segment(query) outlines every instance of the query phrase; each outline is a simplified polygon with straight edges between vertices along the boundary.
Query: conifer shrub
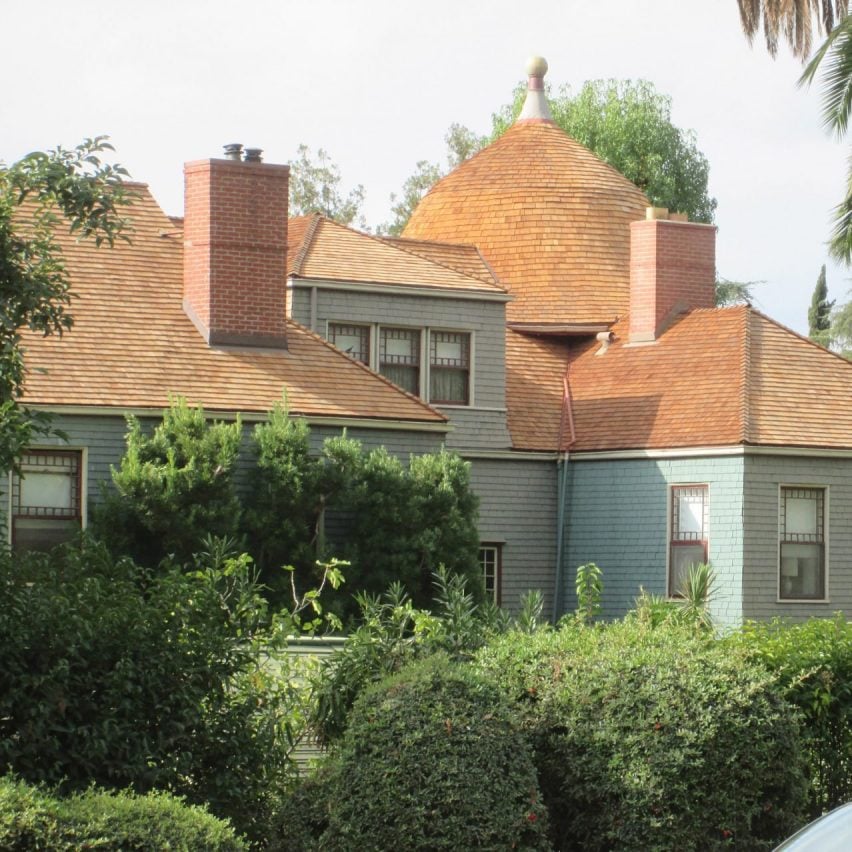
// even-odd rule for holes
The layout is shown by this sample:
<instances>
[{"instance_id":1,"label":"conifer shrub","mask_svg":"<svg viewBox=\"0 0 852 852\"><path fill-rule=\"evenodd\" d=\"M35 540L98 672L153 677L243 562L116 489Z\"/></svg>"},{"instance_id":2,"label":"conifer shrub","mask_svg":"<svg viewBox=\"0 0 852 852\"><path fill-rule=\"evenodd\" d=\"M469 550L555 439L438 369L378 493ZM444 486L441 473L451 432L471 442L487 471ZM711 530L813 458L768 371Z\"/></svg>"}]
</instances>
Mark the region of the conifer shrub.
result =
<instances>
[{"instance_id":1,"label":"conifer shrub","mask_svg":"<svg viewBox=\"0 0 852 852\"><path fill-rule=\"evenodd\" d=\"M852 799L852 625L839 614L833 619L811 619L803 623L791 624L780 621L749 623L725 641L752 654L776 675L787 699L797 707L803 717L802 736L808 766L810 814L814 817Z\"/></svg>"},{"instance_id":2,"label":"conifer shrub","mask_svg":"<svg viewBox=\"0 0 852 852\"><path fill-rule=\"evenodd\" d=\"M165 849L186 852L202 849L212 852L236 852L249 848L227 822L214 817L201 807L189 805L166 793L156 792L141 796L125 791L113 793L92 789L64 798L59 798L42 789L9 777L0 778L0 848L14 852L18 850L50 849L56 852L91 849L119 852Z\"/></svg>"},{"instance_id":3,"label":"conifer shrub","mask_svg":"<svg viewBox=\"0 0 852 852\"><path fill-rule=\"evenodd\" d=\"M498 639L479 652L474 668L494 683L514 702L516 711L533 744L543 797L551 815L551 843L560 850L658 850L770 849L803 821L805 786L796 714L765 669L719 642L688 627L665 625L652 629L640 623L628 622L588 628L574 623L558 631L528 635L514 633Z\"/></svg>"},{"instance_id":4,"label":"conifer shrub","mask_svg":"<svg viewBox=\"0 0 852 852\"><path fill-rule=\"evenodd\" d=\"M466 668L450 662L444 655L437 655L409 667L366 691L357 701L339 751L329 808L329 825L321 840L321 848L333 850L373 849L440 850L483 849L546 849L546 810L540 796L530 749L499 692Z\"/></svg>"}]
</instances>

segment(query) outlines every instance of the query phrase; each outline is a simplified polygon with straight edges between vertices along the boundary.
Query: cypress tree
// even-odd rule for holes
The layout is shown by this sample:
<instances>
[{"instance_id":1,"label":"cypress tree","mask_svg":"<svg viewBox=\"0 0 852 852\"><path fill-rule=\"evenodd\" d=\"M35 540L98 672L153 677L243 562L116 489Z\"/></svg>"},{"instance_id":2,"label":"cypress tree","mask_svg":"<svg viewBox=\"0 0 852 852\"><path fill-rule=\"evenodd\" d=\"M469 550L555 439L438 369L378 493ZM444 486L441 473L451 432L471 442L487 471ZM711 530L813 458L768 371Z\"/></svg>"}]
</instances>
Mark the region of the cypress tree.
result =
<instances>
[{"instance_id":1,"label":"cypress tree","mask_svg":"<svg viewBox=\"0 0 852 852\"><path fill-rule=\"evenodd\" d=\"M809 338L822 345L826 346L830 343L831 311L835 302L827 300L826 268L823 264L813 294L808 314L809 328Z\"/></svg>"}]
</instances>

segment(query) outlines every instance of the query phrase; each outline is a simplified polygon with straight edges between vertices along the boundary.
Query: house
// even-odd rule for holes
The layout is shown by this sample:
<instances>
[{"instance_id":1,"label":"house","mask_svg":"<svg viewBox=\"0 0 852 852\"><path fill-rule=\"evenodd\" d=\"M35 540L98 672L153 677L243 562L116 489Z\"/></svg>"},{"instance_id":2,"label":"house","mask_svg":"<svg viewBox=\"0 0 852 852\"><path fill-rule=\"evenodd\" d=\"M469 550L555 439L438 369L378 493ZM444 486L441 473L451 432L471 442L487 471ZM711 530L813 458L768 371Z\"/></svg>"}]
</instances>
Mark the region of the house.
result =
<instances>
[{"instance_id":1,"label":"house","mask_svg":"<svg viewBox=\"0 0 852 852\"><path fill-rule=\"evenodd\" d=\"M362 234L319 216L287 217L288 167L262 163L258 151L229 145L226 157L186 164L185 218L170 220L139 184L133 243L105 252L67 242L68 267L77 293L75 329L62 339L28 339L27 403L54 412L70 443L36 447L22 460L27 479L10 483L9 525L13 543L59 539L86 521L87 508L123 451L124 414L158 418L172 393L183 395L215 416L261 419L286 390L292 415L307 418L316 441L345 428L369 447L383 445L404 456L447 445L469 460L480 501L480 559L490 593L512 610L528 588L540 588L554 617L573 608L573 574L578 565L594 560L604 571L604 614L615 616L630 608L639 590L674 595L690 563L710 560L719 580L713 613L722 624L775 615L802 618L852 607L852 365L747 306L714 308L716 229L650 206L639 189L557 128L542 91L546 62L533 60L525 108L513 128L436 184L420 204L400 239Z\"/></svg>"}]
</instances>

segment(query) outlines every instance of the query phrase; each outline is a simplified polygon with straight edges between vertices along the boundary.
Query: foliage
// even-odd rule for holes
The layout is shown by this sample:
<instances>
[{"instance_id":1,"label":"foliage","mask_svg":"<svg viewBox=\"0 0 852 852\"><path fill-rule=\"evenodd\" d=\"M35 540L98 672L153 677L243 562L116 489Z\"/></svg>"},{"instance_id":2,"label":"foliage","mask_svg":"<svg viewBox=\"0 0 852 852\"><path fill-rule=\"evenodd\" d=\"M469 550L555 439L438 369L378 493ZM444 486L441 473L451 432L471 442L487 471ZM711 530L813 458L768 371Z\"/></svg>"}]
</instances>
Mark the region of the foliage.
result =
<instances>
[{"instance_id":1,"label":"foliage","mask_svg":"<svg viewBox=\"0 0 852 852\"><path fill-rule=\"evenodd\" d=\"M169 554L179 561L188 561L206 536L231 536L237 531L239 508L233 482L233 472L240 444L241 426L239 419L232 423L209 423L200 407L191 409L183 398L173 398L161 421L150 435L135 416L127 417L126 451L118 468L111 468L115 489L104 493L103 504L95 514L93 529L118 554L130 556L143 565L153 567Z\"/></svg>"},{"instance_id":2,"label":"foliage","mask_svg":"<svg viewBox=\"0 0 852 852\"><path fill-rule=\"evenodd\" d=\"M577 619L583 623L589 623L601 612L601 600L603 588L602 570L594 563L587 563L577 567L575 588L578 605L576 612Z\"/></svg>"},{"instance_id":3,"label":"foliage","mask_svg":"<svg viewBox=\"0 0 852 852\"><path fill-rule=\"evenodd\" d=\"M91 783L110 788L165 789L185 795L192 802L207 803L216 815L230 817L240 830L258 838L293 770L289 757L303 717L301 690L289 675L285 657L274 670L266 660L292 624L270 625L265 605L246 556L235 556L213 541L188 570L165 564L153 573L125 559L114 560L103 546L84 539L78 547L67 546L50 554L0 555L0 581L5 605L0 609L0 768L17 773L27 781L61 785L62 792L84 789Z\"/></svg>"},{"instance_id":4,"label":"foliage","mask_svg":"<svg viewBox=\"0 0 852 852\"><path fill-rule=\"evenodd\" d=\"M779 38L786 40L795 56L803 60L809 55L814 29L819 33L830 33L834 26L845 18L850 0L827 0L747 0L737 0L743 29L750 43L758 32L762 21L767 49L771 56L776 56Z\"/></svg>"},{"instance_id":5,"label":"foliage","mask_svg":"<svg viewBox=\"0 0 852 852\"><path fill-rule=\"evenodd\" d=\"M351 564L352 587L374 594L380 593L396 581L401 582L417 607L428 607L432 598L431 574L442 564L449 572L465 576L469 591L479 600L485 597L478 560L478 500L470 484L470 465L456 454L443 449L439 452L411 457L407 468L382 447L364 455L353 485L342 504L351 522L347 530L342 554Z\"/></svg>"},{"instance_id":6,"label":"foliage","mask_svg":"<svg viewBox=\"0 0 852 852\"><path fill-rule=\"evenodd\" d=\"M843 357L852 358L852 301L848 301L834 309L832 313L831 326L829 333L833 349L840 353Z\"/></svg>"},{"instance_id":7,"label":"foliage","mask_svg":"<svg viewBox=\"0 0 852 852\"><path fill-rule=\"evenodd\" d=\"M321 662L314 685L314 710L311 725L321 743L328 744L343 736L353 703L366 687L399 670L411 662L441 651L458 660L467 659L492 636L507 629L506 615L491 603L478 602L467 592L464 578L450 574L441 566L434 576L435 603L431 611L416 608L400 583L394 583L381 598L360 593L358 600L361 612L360 622L341 649Z\"/></svg>"},{"instance_id":8,"label":"foliage","mask_svg":"<svg viewBox=\"0 0 852 852\"><path fill-rule=\"evenodd\" d=\"M70 281L56 234L59 224L67 225L71 235L112 246L117 239L126 237L128 222L118 214L122 206L130 201L121 180L128 174L122 167L102 161L103 153L113 150L106 137L95 137L69 150L60 147L46 152L34 152L7 167L0 163L0 303L3 307L0 329L0 470L11 470L23 449L30 444L34 436L51 434L50 418L20 404L26 375L22 332L26 330L43 335L61 335L72 327Z\"/></svg>"},{"instance_id":9,"label":"foliage","mask_svg":"<svg viewBox=\"0 0 852 852\"><path fill-rule=\"evenodd\" d=\"M297 158L292 161L289 186L290 216L318 213L347 226L354 223L363 230L366 226L361 209L365 198L363 185L356 185L344 198L341 188L341 175L338 167L330 158L326 151L320 147L314 156L306 145L300 144L297 150Z\"/></svg>"},{"instance_id":10,"label":"foliage","mask_svg":"<svg viewBox=\"0 0 852 852\"><path fill-rule=\"evenodd\" d=\"M185 852L202 848L211 852L234 852L248 848L228 824L212 816L201 807L189 805L165 793L155 792L140 796L127 791L111 793L91 789L67 798L59 798L40 788L7 777L0 779L0 847L6 850L46 849L67 851L94 848L108 852L124 852L130 850L170 849Z\"/></svg>"},{"instance_id":11,"label":"foliage","mask_svg":"<svg viewBox=\"0 0 852 852\"><path fill-rule=\"evenodd\" d=\"M477 654L476 669L500 686L515 707L533 741L541 789L551 815L551 840L555 848L595 850L624 849L714 850L733 845L739 849L765 849L788 834L801 820L805 793L794 712L781 698L770 675L743 654L692 630L670 624L651 630L643 623L630 621L581 629L574 621L555 631L526 635L511 632L486 646Z\"/></svg>"},{"instance_id":12,"label":"foliage","mask_svg":"<svg viewBox=\"0 0 852 852\"><path fill-rule=\"evenodd\" d=\"M318 847L320 838L328 827L328 815L336 769L336 759L332 756L327 756L312 772L301 775L296 785L283 797L274 818L274 827L270 847L278 852L314 852Z\"/></svg>"},{"instance_id":13,"label":"foliage","mask_svg":"<svg viewBox=\"0 0 852 852\"><path fill-rule=\"evenodd\" d=\"M759 281L738 282L717 277L715 284L715 307L725 307L740 304L750 304L754 301L753 286L765 282Z\"/></svg>"},{"instance_id":14,"label":"foliage","mask_svg":"<svg viewBox=\"0 0 852 852\"><path fill-rule=\"evenodd\" d=\"M320 843L329 850L374 849L442 850L475 849L548 849L545 833L547 814L540 796L529 746L516 727L509 709L496 689L474 676L468 669L451 664L445 657L436 656L406 669L364 693L354 707L351 722L341 746L329 809L329 825Z\"/></svg>"},{"instance_id":15,"label":"foliage","mask_svg":"<svg viewBox=\"0 0 852 852\"><path fill-rule=\"evenodd\" d=\"M675 606L682 622L712 632L713 624L710 608L711 601L716 590L716 577L711 566L706 563L697 563L689 566L686 576L675 600Z\"/></svg>"},{"instance_id":16,"label":"foliage","mask_svg":"<svg viewBox=\"0 0 852 852\"><path fill-rule=\"evenodd\" d=\"M291 579L310 584L316 580L317 560L325 558L324 525L326 507L337 502L360 464L361 444L343 436L326 440L318 457L310 453L310 429L304 420L289 417L285 405L279 404L269 414L267 422L256 425L252 438L256 462L249 473L244 524L250 546L272 600L278 602L288 593L281 567L287 565L293 568Z\"/></svg>"},{"instance_id":17,"label":"foliage","mask_svg":"<svg viewBox=\"0 0 852 852\"><path fill-rule=\"evenodd\" d=\"M831 312L835 301L829 301L826 279L826 268L823 264L813 293L810 307L808 312L809 334L810 338L821 345L828 347L831 341L830 331L831 327Z\"/></svg>"},{"instance_id":18,"label":"foliage","mask_svg":"<svg viewBox=\"0 0 852 852\"><path fill-rule=\"evenodd\" d=\"M778 620L767 623L748 623L728 640L731 645L748 650L777 675L788 699L797 706L803 715L804 722L802 731L810 774L810 809L813 817L852 799L852 625L838 615L833 619L814 619L798 624L786 624Z\"/></svg>"}]
</instances>

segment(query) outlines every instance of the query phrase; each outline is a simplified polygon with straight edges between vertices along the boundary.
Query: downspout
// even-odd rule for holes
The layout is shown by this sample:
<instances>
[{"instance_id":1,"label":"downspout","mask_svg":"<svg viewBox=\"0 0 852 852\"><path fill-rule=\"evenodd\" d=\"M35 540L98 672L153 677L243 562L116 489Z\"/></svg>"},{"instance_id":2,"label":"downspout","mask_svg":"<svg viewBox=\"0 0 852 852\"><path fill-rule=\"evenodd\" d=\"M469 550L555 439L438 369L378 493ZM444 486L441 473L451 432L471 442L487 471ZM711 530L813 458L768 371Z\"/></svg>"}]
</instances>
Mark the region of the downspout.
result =
<instances>
[{"instance_id":1,"label":"downspout","mask_svg":"<svg viewBox=\"0 0 852 852\"><path fill-rule=\"evenodd\" d=\"M566 551L565 519L568 503L568 474L569 448L576 442L576 437L568 370L567 366L563 379L563 395L558 447L560 456L557 460L557 545L555 586L553 600L552 622L556 624L562 614L565 549ZM566 430L569 438L566 443Z\"/></svg>"}]
</instances>

